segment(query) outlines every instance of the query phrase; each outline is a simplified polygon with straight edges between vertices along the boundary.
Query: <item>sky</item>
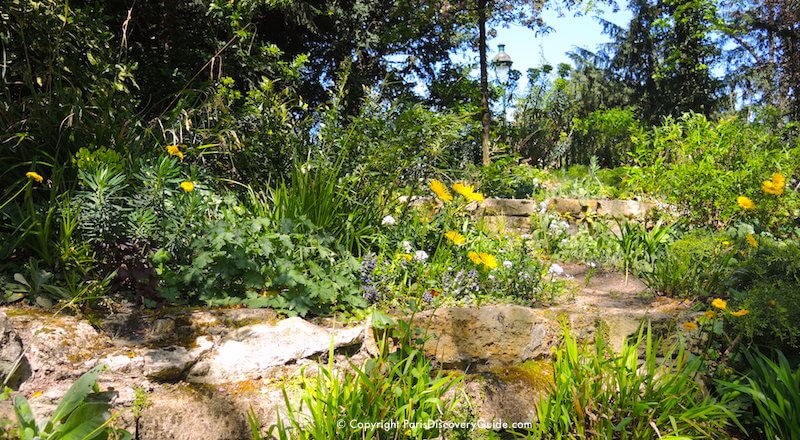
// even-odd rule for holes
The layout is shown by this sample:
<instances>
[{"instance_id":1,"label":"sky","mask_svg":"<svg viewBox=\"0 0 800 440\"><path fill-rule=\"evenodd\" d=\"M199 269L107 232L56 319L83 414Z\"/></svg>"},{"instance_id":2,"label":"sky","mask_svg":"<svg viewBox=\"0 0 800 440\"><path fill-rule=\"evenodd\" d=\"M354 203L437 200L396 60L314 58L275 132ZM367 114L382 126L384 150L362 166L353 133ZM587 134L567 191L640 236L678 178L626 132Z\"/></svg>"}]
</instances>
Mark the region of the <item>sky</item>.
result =
<instances>
[{"instance_id":1,"label":"sky","mask_svg":"<svg viewBox=\"0 0 800 440\"><path fill-rule=\"evenodd\" d=\"M525 90L527 83L527 69L547 63L555 67L560 63L571 63L566 53L578 47L595 51L599 45L609 41L608 36L602 34L602 25L594 18L597 12L575 18L571 13L561 16L555 11L545 11L542 16L546 24L553 29L549 34L537 36L535 32L522 26L514 25L507 28L497 28L497 36L488 41L489 48L488 59L491 60L497 53L497 44L506 44L505 50L513 62L512 68L521 72L520 89ZM622 9L615 13L608 9L601 11L603 18L626 28L631 16L629 10ZM494 79L494 72L490 72L490 79Z\"/></svg>"}]
</instances>

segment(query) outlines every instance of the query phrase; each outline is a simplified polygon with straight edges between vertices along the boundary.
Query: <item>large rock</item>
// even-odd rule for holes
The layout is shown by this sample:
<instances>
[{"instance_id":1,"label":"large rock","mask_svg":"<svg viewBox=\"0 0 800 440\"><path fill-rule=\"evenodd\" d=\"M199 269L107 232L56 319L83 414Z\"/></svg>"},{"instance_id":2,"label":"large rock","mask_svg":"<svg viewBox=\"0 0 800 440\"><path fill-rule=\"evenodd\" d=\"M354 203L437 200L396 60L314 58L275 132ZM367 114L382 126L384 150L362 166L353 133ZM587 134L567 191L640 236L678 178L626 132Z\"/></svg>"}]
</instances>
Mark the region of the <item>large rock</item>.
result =
<instances>
[{"instance_id":1,"label":"large rock","mask_svg":"<svg viewBox=\"0 0 800 440\"><path fill-rule=\"evenodd\" d=\"M360 344L364 339L364 326L335 330L314 325L298 317L281 320L277 325L263 324L249 325L233 331L221 340L208 359L201 360L189 372L188 380L192 382L215 384L261 378L271 368L279 366L315 355L327 352L332 344L334 348L344 347Z\"/></svg>"},{"instance_id":2,"label":"large rock","mask_svg":"<svg viewBox=\"0 0 800 440\"><path fill-rule=\"evenodd\" d=\"M497 305L477 308L448 308L419 314L415 318L415 324L424 329L431 338L426 342L424 347L427 354L434 356L444 366L457 368L475 364L502 366L515 364L546 357L557 340L558 332L557 322L547 317L539 310L513 305Z\"/></svg>"}]
</instances>

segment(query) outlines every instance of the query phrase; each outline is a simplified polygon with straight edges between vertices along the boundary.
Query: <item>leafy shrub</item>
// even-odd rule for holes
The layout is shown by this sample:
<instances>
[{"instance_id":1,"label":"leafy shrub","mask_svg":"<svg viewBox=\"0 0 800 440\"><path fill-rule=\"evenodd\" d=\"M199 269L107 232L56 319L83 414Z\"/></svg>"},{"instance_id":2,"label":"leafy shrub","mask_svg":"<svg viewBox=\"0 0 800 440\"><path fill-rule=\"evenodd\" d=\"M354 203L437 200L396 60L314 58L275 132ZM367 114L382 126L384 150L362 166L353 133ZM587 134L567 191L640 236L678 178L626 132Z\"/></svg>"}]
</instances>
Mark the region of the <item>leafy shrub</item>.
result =
<instances>
[{"instance_id":1,"label":"leafy shrub","mask_svg":"<svg viewBox=\"0 0 800 440\"><path fill-rule=\"evenodd\" d=\"M748 310L749 314L741 319L734 321L734 325L748 336L772 342L778 341L796 347L800 344L800 244L793 240L781 241L761 240L758 249L752 251L736 270L726 284L731 290L731 305Z\"/></svg>"},{"instance_id":2,"label":"leafy shrub","mask_svg":"<svg viewBox=\"0 0 800 440\"><path fill-rule=\"evenodd\" d=\"M779 170L786 176L792 176L800 160L800 147L784 140L779 133L774 134L764 127L733 118L713 122L698 114L687 114L678 120L669 119L662 125L634 137L633 162L641 167L643 172L632 175L631 185L640 187L674 205L682 212L682 221L690 224L723 227L747 214L736 203L737 197L761 195L762 182ZM798 199L796 191L787 191L780 211L767 212L768 216L779 218L779 222L762 222L776 232L788 226L786 221L797 217L780 215L797 211Z\"/></svg>"},{"instance_id":3,"label":"leafy shrub","mask_svg":"<svg viewBox=\"0 0 800 440\"><path fill-rule=\"evenodd\" d=\"M632 109L612 108L613 109L595 110L584 118L576 118L572 120L573 139L571 145L570 158L573 163L588 163L592 157L596 157L600 165L604 167L614 167L626 162L627 154L631 147L631 137L639 131L639 123Z\"/></svg>"},{"instance_id":4,"label":"leafy shrub","mask_svg":"<svg viewBox=\"0 0 800 440\"><path fill-rule=\"evenodd\" d=\"M642 329L632 342L626 342L618 355L600 336L596 340L593 347L586 345L579 347L575 339L567 331L564 341L557 351L553 367L553 384L549 394L537 403L538 424L532 438L588 438L655 439L664 436L682 436L686 438L726 438L725 429L737 422L736 415L725 406L726 400L718 401L707 394L695 378L703 368L702 359L692 356L680 342L667 348L661 340L654 339L649 326ZM643 364L639 358L642 350L644 354Z\"/></svg>"},{"instance_id":5,"label":"leafy shrub","mask_svg":"<svg viewBox=\"0 0 800 440\"><path fill-rule=\"evenodd\" d=\"M212 305L245 304L251 307L272 307L292 315L320 314L365 305L356 285L356 273L360 265L347 250L336 246L334 237L297 231L296 226L288 220L277 226L267 217L234 219L235 213L229 213L224 219L208 225L204 233L193 240L187 254L174 263L168 263L175 255L164 252L154 255L154 262L160 265L159 270L164 278L165 285L161 290L161 296L171 301L199 300ZM314 228L308 223L304 229Z\"/></svg>"}]
</instances>

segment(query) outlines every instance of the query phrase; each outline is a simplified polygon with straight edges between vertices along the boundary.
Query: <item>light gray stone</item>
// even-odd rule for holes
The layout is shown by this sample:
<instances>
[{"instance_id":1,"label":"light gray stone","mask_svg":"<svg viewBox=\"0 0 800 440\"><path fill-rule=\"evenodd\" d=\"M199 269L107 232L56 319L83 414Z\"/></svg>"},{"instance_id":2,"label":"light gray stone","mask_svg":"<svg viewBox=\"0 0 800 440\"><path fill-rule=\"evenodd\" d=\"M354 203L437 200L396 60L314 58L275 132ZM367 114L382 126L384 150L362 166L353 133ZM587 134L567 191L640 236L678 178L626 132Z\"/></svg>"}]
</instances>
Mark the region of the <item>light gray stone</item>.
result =
<instances>
[{"instance_id":1,"label":"light gray stone","mask_svg":"<svg viewBox=\"0 0 800 440\"><path fill-rule=\"evenodd\" d=\"M221 383L260 378L269 368L297 361L310 356L328 351L331 345L336 348L359 344L363 341L364 333L363 326L337 330L317 326L297 317L281 320L276 325L258 324L243 327L232 332L223 338L208 358L197 363L189 372L188 381L200 383Z\"/></svg>"}]
</instances>

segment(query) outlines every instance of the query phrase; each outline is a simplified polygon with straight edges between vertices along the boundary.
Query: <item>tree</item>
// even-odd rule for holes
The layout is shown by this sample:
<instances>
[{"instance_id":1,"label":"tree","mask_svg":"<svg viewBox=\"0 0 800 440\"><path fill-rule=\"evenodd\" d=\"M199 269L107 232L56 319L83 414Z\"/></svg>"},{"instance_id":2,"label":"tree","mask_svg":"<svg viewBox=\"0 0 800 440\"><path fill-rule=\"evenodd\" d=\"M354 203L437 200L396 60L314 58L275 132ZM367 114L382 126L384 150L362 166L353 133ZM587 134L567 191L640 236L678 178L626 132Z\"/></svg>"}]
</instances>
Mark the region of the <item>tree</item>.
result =
<instances>
[{"instance_id":1,"label":"tree","mask_svg":"<svg viewBox=\"0 0 800 440\"><path fill-rule=\"evenodd\" d=\"M722 0L721 5L721 16L719 27L727 38L726 42L731 48L726 50L726 60L728 64L728 72L727 79L732 90L741 96L745 103L761 103L775 106L794 120L800 119L800 0Z\"/></svg>"}]
</instances>

